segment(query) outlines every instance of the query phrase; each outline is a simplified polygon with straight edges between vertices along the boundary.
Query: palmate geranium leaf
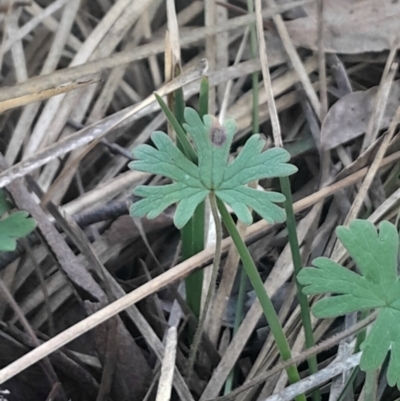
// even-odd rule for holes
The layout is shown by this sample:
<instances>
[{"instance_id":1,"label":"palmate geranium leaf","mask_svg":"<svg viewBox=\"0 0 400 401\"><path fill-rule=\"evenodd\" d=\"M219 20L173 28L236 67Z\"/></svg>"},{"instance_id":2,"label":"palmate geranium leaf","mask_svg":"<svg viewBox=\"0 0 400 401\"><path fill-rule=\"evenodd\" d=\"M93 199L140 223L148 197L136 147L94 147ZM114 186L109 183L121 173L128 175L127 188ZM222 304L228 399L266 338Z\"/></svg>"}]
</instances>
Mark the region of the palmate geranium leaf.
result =
<instances>
[{"instance_id":1,"label":"palmate geranium leaf","mask_svg":"<svg viewBox=\"0 0 400 401\"><path fill-rule=\"evenodd\" d=\"M22 211L18 211L6 217L3 217L0 221L0 251L14 251L16 248L16 239L23 237L32 232L36 225L35 221L32 219L27 217L29 213ZM10 205L8 203L4 191L0 190L0 216L4 215L4 213L10 209Z\"/></svg>"},{"instance_id":2,"label":"palmate geranium leaf","mask_svg":"<svg viewBox=\"0 0 400 401\"><path fill-rule=\"evenodd\" d=\"M355 220L347 227L337 227L337 236L348 251L358 267L360 274L350 271L327 258L318 258L312 262L316 268L304 268L297 277L298 281L305 286L303 291L307 294L314 294L333 293L337 295L320 300L313 306L313 312L316 317L334 317L353 312L377 308L378 317L365 341L361 347L363 351L360 366L364 371L370 371L379 368L389 351L391 352L387 376L389 385L400 387L400 284L397 268L399 245L399 237L395 226L388 222L382 222L379 226L379 234L371 222L363 220Z\"/></svg>"},{"instance_id":3,"label":"palmate geranium leaf","mask_svg":"<svg viewBox=\"0 0 400 401\"><path fill-rule=\"evenodd\" d=\"M278 193L261 191L250 188L246 184L258 179L287 176L296 172L296 167L287 163L291 157L285 149L277 148L262 152L265 142L259 135L254 135L248 140L236 159L229 164L229 153L233 138L237 128L234 120L227 120L222 126L212 115L205 115L202 121L196 111L186 107L184 127L193 141L198 158L198 165L191 163L165 133L158 131L152 134L152 140L155 146L141 145L134 150L133 155L137 160L128 164L131 169L162 175L173 180L173 184L151 187L138 186L134 193L143 198L131 206L131 214L136 217L155 218L172 204L179 203L174 218L175 225L180 229L188 222L197 207L212 190L219 199L231 206L240 220L247 224L251 224L252 218L249 207L269 222L283 222L286 218L284 210L276 204L285 200L284 196Z\"/></svg>"}]
</instances>

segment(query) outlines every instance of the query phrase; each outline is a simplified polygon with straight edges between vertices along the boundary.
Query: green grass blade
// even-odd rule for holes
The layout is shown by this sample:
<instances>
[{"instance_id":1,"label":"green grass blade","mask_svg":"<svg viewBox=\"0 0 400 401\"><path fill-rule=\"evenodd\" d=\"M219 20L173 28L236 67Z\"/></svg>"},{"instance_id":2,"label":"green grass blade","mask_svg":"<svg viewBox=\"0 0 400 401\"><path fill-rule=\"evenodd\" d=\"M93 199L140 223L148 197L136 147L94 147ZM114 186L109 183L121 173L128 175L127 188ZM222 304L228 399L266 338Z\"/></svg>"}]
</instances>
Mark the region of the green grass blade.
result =
<instances>
[{"instance_id":1,"label":"green grass blade","mask_svg":"<svg viewBox=\"0 0 400 401\"><path fill-rule=\"evenodd\" d=\"M262 280L251 256L243 240L240 235L232 218L223 202L217 199L219 210L221 214L222 220L230 235L234 243L241 258L244 267L254 289L275 340L282 359L287 360L291 358L291 351L284 332L279 320L278 316L266 291ZM299 374L296 366L292 366L286 369L290 383L294 383L300 380ZM300 395L295 398L298 401L306 401L305 395Z\"/></svg>"},{"instance_id":2,"label":"green grass blade","mask_svg":"<svg viewBox=\"0 0 400 401\"><path fill-rule=\"evenodd\" d=\"M238 330L241 323L243 319L244 313L244 308L246 292L247 276L245 269L241 269L240 274L240 284L237 302L236 309L234 325L233 330L233 335L235 335ZM224 395L231 393L235 378L235 369L233 368L230 373L225 383L224 391Z\"/></svg>"},{"instance_id":3,"label":"green grass blade","mask_svg":"<svg viewBox=\"0 0 400 401\"><path fill-rule=\"evenodd\" d=\"M197 208L192 218L181 231L182 251L182 258L185 260L198 253L204 249L204 231L205 209L205 204L203 201ZM203 279L203 271L198 271L193 273L185 279L186 293L186 300L188 305L195 315L198 317L200 316L201 300Z\"/></svg>"},{"instance_id":4,"label":"green grass blade","mask_svg":"<svg viewBox=\"0 0 400 401\"><path fill-rule=\"evenodd\" d=\"M184 96L182 88L178 88L174 93L174 114L181 128L184 121L184 115L185 103Z\"/></svg>"},{"instance_id":5,"label":"green grass blade","mask_svg":"<svg viewBox=\"0 0 400 401\"><path fill-rule=\"evenodd\" d=\"M183 261L200 252L204 249L204 224L205 202L202 202L197 208L189 222L181 229L182 255ZM158 95L155 95L160 105L167 117L171 125L177 134L178 139L183 136L187 141L186 133L182 126L184 121L185 99L181 87L174 92L174 115L170 110ZM186 302L189 307L196 316L200 317L201 300L203 281L203 271L201 270L191 274L185 279L186 295ZM185 152L184 145L184 141L179 140L178 147L190 158L188 152ZM198 160L195 153L192 157L192 161ZM190 149L193 149L189 143Z\"/></svg>"},{"instance_id":6,"label":"green grass blade","mask_svg":"<svg viewBox=\"0 0 400 401\"><path fill-rule=\"evenodd\" d=\"M205 227L205 201L199 205L194 214L192 219L182 231L182 254L184 259L188 258L203 250L204 249ZM186 293L186 298L188 305L196 316L200 317L201 301L203 278L203 271L199 271L193 273L185 279ZM209 85L208 77L203 77L200 84L199 103L199 114L201 118L208 113ZM183 120L183 112L182 107L178 107L179 97L178 95L176 108L178 108L177 116L182 116L181 124Z\"/></svg>"},{"instance_id":7,"label":"green grass blade","mask_svg":"<svg viewBox=\"0 0 400 401\"><path fill-rule=\"evenodd\" d=\"M204 76L201 81L199 96L199 114L201 118L205 115L208 114L209 92L209 81L208 77Z\"/></svg>"},{"instance_id":8,"label":"green grass blade","mask_svg":"<svg viewBox=\"0 0 400 401\"><path fill-rule=\"evenodd\" d=\"M197 156L187 137L185 132L181 125L175 116L160 96L156 93L154 93L155 97L168 120L171 125L175 131L179 142L182 147L184 153L188 158L190 160L197 163Z\"/></svg>"},{"instance_id":9,"label":"green grass blade","mask_svg":"<svg viewBox=\"0 0 400 401\"><path fill-rule=\"evenodd\" d=\"M288 177L280 178L281 191L287 197L284 205L287 217L286 224L287 226L289 242L291 250L295 276L299 273L302 268L301 258L298 240L297 236L295 216L294 213L290 182ZM297 293L297 297L300 305L301 317L304 329L306 347L309 348L315 345L312 327L310 311L308 300L306 295L302 291L303 287L296 279ZM318 372L318 366L316 356L308 358L308 365L311 374ZM321 401L321 395L319 389L314 389L312 397L314 401Z\"/></svg>"}]
</instances>

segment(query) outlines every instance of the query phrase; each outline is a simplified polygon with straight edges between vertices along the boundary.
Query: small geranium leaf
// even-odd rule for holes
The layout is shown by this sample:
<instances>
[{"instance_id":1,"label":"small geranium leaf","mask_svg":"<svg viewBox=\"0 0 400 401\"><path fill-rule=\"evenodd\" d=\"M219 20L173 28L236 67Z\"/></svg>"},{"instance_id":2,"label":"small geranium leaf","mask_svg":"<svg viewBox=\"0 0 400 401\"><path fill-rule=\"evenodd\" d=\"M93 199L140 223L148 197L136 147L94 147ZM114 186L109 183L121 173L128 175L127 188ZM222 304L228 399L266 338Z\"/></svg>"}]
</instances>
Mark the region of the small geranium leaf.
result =
<instances>
[{"instance_id":1,"label":"small geranium leaf","mask_svg":"<svg viewBox=\"0 0 400 401\"><path fill-rule=\"evenodd\" d=\"M298 281L305 286L303 290L305 294L314 294L333 293L337 295L320 300L313 306L313 312L316 317L334 317L358 311L377 309L378 317L362 346L363 353L360 364L361 370L370 371L379 368L389 350L391 351L387 377L389 385L397 385L400 389L400 311L400 281L397 272L397 260L399 248L399 238L395 225L385 221L379 224L379 233L371 222L363 220L355 220L347 227L338 227L336 231L338 237L356 263L361 274L355 273L326 258L317 258L312 264L317 268L304 268L297 276Z\"/></svg>"},{"instance_id":2,"label":"small geranium leaf","mask_svg":"<svg viewBox=\"0 0 400 401\"><path fill-rule=\"evenodd\" d=\"M205 115L202 120L197 112L190 108L186 108L184 114L186 122L183 126L193 141L198 158L198 165L191 162L186 157L165 133L157 131L151 136L155 147L140 144L133 153L136 160L128 165L132 169L161 175L171 179L175 182L161 187L148 187L138 186L133 193L143 198L133 204L130 210L132 216L154 218L171 205L178 202L174 223L179 229L188 222L196 208L212 190L220 200L230 205L240 220L247 224L251 224L252 218L249 207L269 222L283 222L286 217L284 210L275 204L285 201L284 195L278 193L261 191L248 187L247 184L257 179L288 176L298 170L288 163L290 156L285 149L273 149L262 153L265 143L259 135L254 135L248 140L236 159L229 165L229 152L237 126L233 120L228 120L222 125L212 115Z\"/></svg>"},{"instance_id":3,"label":"small geranium leaf","mask_svg":"<svg viewBox=\"0 0 400 401\"><path fill-rule=\"evenodd\" d=\"M27 218L28 213L24 211L19 211L12 214L11 215L0 220L0 251L14 251L16 248L16 239L23 237L27 235L32 232L36 225L35 221L31 218Z\"/></svg>"}]
</instances>

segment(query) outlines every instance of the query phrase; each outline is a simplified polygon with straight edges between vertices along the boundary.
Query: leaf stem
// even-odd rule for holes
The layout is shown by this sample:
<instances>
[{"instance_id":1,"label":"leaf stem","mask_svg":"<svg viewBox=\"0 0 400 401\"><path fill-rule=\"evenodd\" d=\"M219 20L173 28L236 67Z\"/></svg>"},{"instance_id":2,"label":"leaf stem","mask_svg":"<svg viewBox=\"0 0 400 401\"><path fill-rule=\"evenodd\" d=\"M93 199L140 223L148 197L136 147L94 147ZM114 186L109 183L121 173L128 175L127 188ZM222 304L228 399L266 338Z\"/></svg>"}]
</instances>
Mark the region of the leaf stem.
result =
<instances>
[{"instance_id":1,"label":"leaf stem","mask_svg":"<svg viewBox=\"0 0 400 401\"><path fill-rule=\"evenodd\" d=\"M246 286L248 278L246 272L243 268L240 271L240 283L238 296L237 301L235 317L234 325L233 330L233 336L236 334L243 319L245 302L246 290ZM225 383L224 394L231 393L235 377L235 368L233 368L230 373Z\"/></svg>"},{"instance_id":2,"label":"leaf stem","mask_svg":"<svg viewBox=\"0 0 400 401\"><path fill-rule=\"evenodd\" d=\"M200 87L199 98L199 115L202 120L204 116L204 115L208 114L209 91L209 80L207 76L204 76L201 81Z\"/></svg>"},{"instance_id":3,"label":"leaf stem","mask_svg":"<svg viewBox=\"0 0 400 401\"><path fill-rule=\"evenodd\" d=\"M189 383L201 339L207 314L214 294L217 276L220 264L221 258L222 231L222 227L218 212L216 197L214 192L210 192L209 197L211 211L215 222L216 238L215 251L210 285L204 302L204 306L200 316L199 324L194 336L194 339L190 351L188 363L188 369L187 380Z\"/></svg>"},{"instance_id":4,"label":"leaf stem","mask_svg":"<svg viewBox=\"0 0 400 401\"><path fill-rule=\"evenodd\" d=\"M262 280L247 247L246 246L237 229L233 220L224 203L217 198L217 202L218 208L221 214L222 220L230 235L237 249L242 261L243 265L255 291L268 323L277 345L278 349L283 360L291 359L291 351L284 332L271 300L266 291ZM290 383L294 383L300 380L297 367L292 365L286 368L286 370ZM296 397L296 401L306 401L305 395L300 395Z\"/></svg>"},{"instance_id":5,"label":"leaf stem","mask_svg":"<svg viewBox=\"0 0 400 401\"><path fill-rule=\"evenodd\" d=\"M286 222L288 232L288 236L294 268L295 278L302 268L302 264L297 234L295 217L293 207L293 203L289 177L282 177L280 180L281 190L286 199L284 205L287 217ZM297 290L297 294L305 336L305 343L307 348L312 348L315 344L311 320L310 310L307 296L302 292L303 286L295 279ZM314 355L308 359L308 364L311 375L318 371L318 366L316 356ZM321 395L319 389L315 389L312 394L313 401L321 401Z\"/></svg>"},{"instance_id":6,"label":"leaf stem","mask_svg":"<svg viewBox=\"0 0 400 401\"><path fill-rule=\"evenodd\" d=\"M161 97L157 93L153 93L156 99L167 118L173 128L176 132L177 138L182 147L183 151L187 158L197 164L197 156L185 133L184 129L182 127L175 116Z\"/></svg>"}]
</instances>

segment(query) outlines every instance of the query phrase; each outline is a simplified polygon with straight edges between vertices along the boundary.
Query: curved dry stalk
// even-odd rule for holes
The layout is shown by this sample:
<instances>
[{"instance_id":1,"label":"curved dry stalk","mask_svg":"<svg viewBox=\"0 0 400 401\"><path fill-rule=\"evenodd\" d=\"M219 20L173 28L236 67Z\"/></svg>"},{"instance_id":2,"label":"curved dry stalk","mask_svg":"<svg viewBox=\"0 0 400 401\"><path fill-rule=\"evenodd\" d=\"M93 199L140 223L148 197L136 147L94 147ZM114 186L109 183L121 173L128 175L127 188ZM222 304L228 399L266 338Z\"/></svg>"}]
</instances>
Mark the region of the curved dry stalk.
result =
<instances>
[{"instance_id":1,"label":"curved dry stalk","mask_svg":"<svg viewBox=\"0 0 400 401\"><path fill-rule=\"evenodd\" d=\"M216 199L214 192L211 192L209 196L210 204L211 209L215 224L216 237L214 258L210 283L210 286L208 290L199 322L199 324L194 337L190 352L188 363L188 370L187 379L189 383L192 372L194 364L201 339L207 314L215 291L216 280L221 258L222 238L222 227L220 217L219 217Z\"/></svg>"}]
</instances>

